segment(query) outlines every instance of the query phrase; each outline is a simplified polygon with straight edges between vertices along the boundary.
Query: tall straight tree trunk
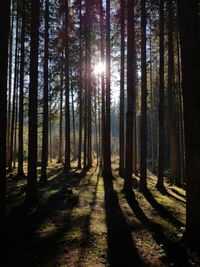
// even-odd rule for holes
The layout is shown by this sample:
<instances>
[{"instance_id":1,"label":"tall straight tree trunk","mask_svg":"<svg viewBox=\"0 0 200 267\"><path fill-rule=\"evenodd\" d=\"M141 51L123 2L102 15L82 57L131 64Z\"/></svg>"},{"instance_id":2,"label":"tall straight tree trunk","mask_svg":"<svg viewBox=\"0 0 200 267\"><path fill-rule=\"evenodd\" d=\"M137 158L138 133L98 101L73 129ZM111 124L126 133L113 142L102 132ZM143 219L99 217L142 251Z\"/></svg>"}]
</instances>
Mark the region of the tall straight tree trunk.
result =
<instances>
[{"instance_id":1,"label":"tall straight tree trunk","mask_svg":"<svg viewBox=\"0 0 200 267\"><path fill-rule=\"evenodd\" d=\"M63 65L62 68L61 73L61 77L60 94L60 108L59 125L59 148L58 163L61 163L62 162L63 154L63 85L64 85L63 81L64 77L62 76L64 76L63 71ZM62 52L62 63L64 60L63 49Z\"/></svg>"},{"instance_id":2,"label":"tall straight tree trunk","mask_svg":"<svg viewBox=\"0 0 200 267\"><path fill-rule=\"evenodd\" d=\"M180 154L181 162L181 181L182 185L186 183L185 170L185 149L184 134L183 107L182 87L181 82L181 67L180 54L180 50L179 33L177 28L176 33L177 52L177 63L178 81L178 92L179 106L180 104L179 111L179 121L180 127L179 125L180 131L180 150L181 156Z\"/></svg>"},{"instance_id":3,"label":"tall straight tree trunk","mask_svg":"<svg viewBox=\"0 0 200 267\"><path fill-rule=\"evenodd\" d=\"M10 33L9 44L9 71L8 92L9 90L8 97L8 108L7 125L7 154L9 155L10 142L10 138L11 114L11 103L12 85L12 79L13 63L12 65L13 59L13 38L14 14L14 1L12 1L11 4L12 13Z\"/></svg>"},{"instance_id":4,"label":"tall straight tree trunk","mask_svg":"<svg viewBox=\"0 0 200 267\"><path fill-rule=\"evenodd\" d=\"M187 177L186 184L186 236L191 241L193 246L199 247L200 231L200 212L199 214L200 206L200 181L199 177L200 173L200 140L199 136L200 130L200 89L199 91L200 85L200 67L199 63L200 55L200 42L199 29L198 25L199 21L198 7L199 1L195 0L195 1L178 0L178 8L180 32L182 68L182 83L183 93L184 115L185 139L186 176Z\"/></svg>"},{"instance_id":5,"label":"tall straight tree trunk","mask_svg":"<svg viewBox=\"0 0 200 267\"><path fill-rule=\"evenodd\" d=\"M127 37L128 35L127 44L127 102L126 125L126 144L125 167L125 171L124 190L127 191L131 191L132 189L132 180L133 160L133 125L134 115L135 105L134 107L135 99L135 75L134 77L135 72L133 70L134 66L135 52L135 35L134 12L134 0L128 0L127 5L128 18L127 27Z\"/></svg>"},{"instance_id":6,"label":"tall straight tree trunk","mask_svg":"<svg viewBox=\"0 0 200 267\"><path fill-rule=\"evenodd\" d=\"M24 175L23 166L23 158L24 154L23 149L23 130L24 110L24 67L25 59L24 61L25 51L25 12L26 0L22 0L22 7L21 5L22 11L22 16L21 35L21 49L20 68L20 83L19 102L19 122L18 141L18 176L21 177L26 176Z\"/></svg>"},{"instance_id":7,"label":"tall straight tree trunk","mask_svg":"<svg viewBox=\"0 0 200 267\"><path fill-rule=\"evenodd\" d=\"M15 63L14 76L14 80L13 97L12 110L11 121L10 140L9 153L9 157L8 168L9 172L12 172L13 168L12 163L13 165L13 157L14 139L14 130L15 122L16 104L17 83L18 69L18 57L19 53L18 49L19 45L19 8L18 6L19 2L17 0L17 10L16 27L16 31L15 50Z\"/></svg>"},{"instance_id":8,"label":"tall straight tree trunk","mask_svg":"<svg viewBox=\"0 0 200 267\"><path fill-rule=\"evenodd\" d=\"M101 153L103 169L104 169L104 165L105 143L105 75L103 71L101 74L101 93L102 97L101 106L101 118L102 122L101 139ZM104 62L105 58L104 51L104 32L103 13L103 4L102 0L100 0L100 46L101 62L105 63Z\"/></svg>"},{"instance_id":9,"label":"tall straight tree trunk","mask_svg":"<svg viewBox=\"0 0 200 267\"><path fill-rule=\"evenodd\" d=\"M176 135L175 116L175 109L173 92L174 88L173 78L174 72L174 55L173 34L173 24L172 26L173 20L173 9L172 0L168 0L167 2L168 10L168 119L169 123L170 139L170 163L171 173L170 177L171 183L172 183L177 180L177 140Z\"/></svg>"},{"instance_id":10,"label":"tall straight tree trunk","mask_svg":"<svg viewBox=\"0 0 200 267\"><path fill-rule=\"evenodd\" d=\"M91 16L92 2L93 1L89 0L85 3L87 3L86 8L86 45L87 55L86 59L87 63L87 120L88 118L87 125L87 132L88 130L87 137L88 137L87 142L87 166L89 169L92 165L92 109L91 96L92 92L91 77L91 33L92 29Z\"/></svg>"},{"instance_id":11,"label":"tall straight tree trunk","mask_svg":"<svg viewBox=\"0 0 200 267\"><path fill-rule=\"evenodd\" d=\"M69 15L68 0L65 0L65 164L64 168L66 173L68 174L70 170L70 113L69 94Z\"/></svg>"},{"instance_id":12,"label":"tall straight tree trunk","mask_svg":"<svg viewBox=\"0 0 200 267\"><path fill-rule=\"evenodd\" d=\"M0 131L0 188L0 218L5 217L6 207L6 138L7 116L7 79L8 57L8 42L9 38L10 20L10 0L6 1L0 1L0 16L1 20L0 27L0 35L1 39L0 46L0 74L1 72L0 79L0 120L1 124Z\"/></svg>"},{"instance_id":13,"label":"tall straight tree trunk","mask_svg":"<svg viewBox=\"0 0 200 267\"><path fill-rule=\"evenodd\" d=\"M79 53L79 67L80 75L79 100L79 138L78 155L78 168L81 169L82 149L82 127L83 129L82 120L83 116L82 111L83 113L82 102L82 0L80 0L80 4L79 23L79 44L80 48Z\"/></svg>"},{"instance_id":14,"label":"tall straight tree trunk","mask_svg":"<svg viewBox=\"0 0 200 267\"><path fill-rule=\"evenodd\" d=\"M124 177L124 165L125 161L124 140L124 133L125 135L124 128L124 89L125 75L124 71L125 65L125 4L124 0L121 0L120 3L121 21L121 60L120 79L120 113L119 138L120 141L119 146L120 153L119 158L120 156L119 168L119 172L120 176Z\"/></svg>"},{"instance_id":15,"label":"tall straight tree trunk","mask_svg":"<svg viewBox=\"0 0 200 267\"><path fill-rule=\"evenodd\" d=\"M47 181L47 173L46 173L48 162L48 75L48 69L49 49L49 0L45 0L45 30L44 59L44 82L43 101L43 123L42 142L42 150L41 175L41 179L40 177L41 182L46 183Z\"/></svg>"},{"instance_id":16,"label":"tall straight tree trunk","mask_svg":"<svg viewBox=\"0 0 200 267\"><path fill-rule=\"evenodd\" d=\"M160 0L159 13L159 47L160 53L159 51L160 56L159 69L159 119L158 117L159 123L159 130L158 151L158 178L156 186L158 190L164 191L164 1Z\"/></svg>"},{"instance_id":17,"label":"tall straight tree trunk","mask_svg":"<svg viewBox=\"0 0 200 267\"><path fill-rule=\"evenodd\" d=\"M73 86L71 86L71 95L72 105L71 103L72 109L72 120L73 136L73 160L75 161L77 159L76 144L76 132L75 117L74 103L74 99Z\"/></svg>"},{"instance_id":18,"label":"tall straight tree trunk","mask_svg":"<svg viewBox=\"0 0 200 267\"><path fill-rule=\"evenodd\" d=\"M29 117L28 134L29 139L28 144L28 172L27 189L26 194L25 203L28 207L33 206L38 203L37 184L37 118L38 96L38 59L39 37L39 24L40 4L40 0L31 0L31 39L30 62L30 74L29 97L29 109L28 113Z\"/></svg>"},{"instance_id":19,"label":"tall straight tree trunk","mask_svg":"<svg viewBox=\"0 0 200 267\"><path fill-rule=\"evenodd\" d=\"M145 191L147 188L147 82L146 61L146 0L141 0L141 131L140 148L141 146L140 153L140 191Z\"/></svg>"},{"instance_id":20,"label":"tall straight tree trunk","mask_svg":"<svg viewBox=\"0 0 200 267\"><path fill-rule=\"evenodd\" d=\"M110 177L112 177L111 164L111 130L110 132L111 126L111 122L110 108L111 104L110 93L110 77L111 73L110 66L110 0L107 0L106 3L106 110L105 115L106 113L105 128L105 137L104 135L105 140L104 159L104 172L105 176Z\"/></svg>"}]
</instances>

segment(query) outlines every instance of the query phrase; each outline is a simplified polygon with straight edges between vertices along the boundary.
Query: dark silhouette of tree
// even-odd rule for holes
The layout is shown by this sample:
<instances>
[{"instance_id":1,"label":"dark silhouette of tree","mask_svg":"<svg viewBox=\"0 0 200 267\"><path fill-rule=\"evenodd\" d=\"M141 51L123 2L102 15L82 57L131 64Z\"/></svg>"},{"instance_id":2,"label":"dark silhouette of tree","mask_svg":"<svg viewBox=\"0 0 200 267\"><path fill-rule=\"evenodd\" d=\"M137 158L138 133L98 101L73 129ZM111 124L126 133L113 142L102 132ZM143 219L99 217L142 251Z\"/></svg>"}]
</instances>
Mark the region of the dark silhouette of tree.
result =
<instances>
[{"instance_id":1,"label":"dark silhouette of tree","mask_svg":"<svg viewBox=\"0 0 200 267\"><path fill-rule=\"evenodd\" d=\"M127 43L127 102L126 125L126 144L125 167L125 171L124 190L127 191L132 190L132 184L133 156L133 125L134 113L135 105L134 107L135 99L135 79L133 69L134 65L135 53L135 41L134 14L134 1L132 0L128 0L127 5L127 38L128 36Z\"/></svg>"},{"instance_id":2,"label":"dark silhouette of tree","mask_svg":"<svg viewBox=\"0 0 200 267\"><path fill-rule=\"evenodd\" d=\"M9 39L10 19L10 1L0 1L0 16L1 20L0 27L0 34L1 38L0 47L0 74L1 72L0 79L0 121L1 125L0 130L0 187L0 217L4 217L6 209L6 138L7 116L7 78L8 56L8 43Z\"/></svg>"},{"instance_id":3,"label":"dark silhouette of tree","mask_svg":"<svg viewBox=\"0 0 200 267\"><path fill-rule=\"evenodd\" d=\"M70 113L69 94L69 13L68 0L65 0L65 21L64 26L65 24L64 31L65 31L64 36L65 56L65 163L64 168L66 173L69 173L70 169Z\"/></svg>"},{"instance_id":4,"label":"dark silhouette of tree","mask_svg":"<svg viewBox=\"0 0 200 267\"><path fill-rule=\"evenodd\" d=\"M49 96L48 90L49 86L48 85L48 72L49 48L49 44L48 46L49 40L49 0L45 0L45 30L44 59L44 84L43 103L43 124L42 143L42 160L41 177L40 179L43 183L47 182L47 173L46 173L48 161L48 116L49 118L48 109L48 94Z\"/></svg>"},{"instance_id":5,"label":"dark silhouette of tree","mask_svg":"<svg viewBox=\"0 0 200 267\"><path fill-rule=\"evenodd\" d=\"M37 132L38 134L37 127L37 123L38 93L38 57L39 35L39 23L40 5L39 0L32 0L31 3L31 40L30 63L30 74L29 97L29 109L28 113L29 117L28 136L29 139L28 144L28 170L27 189L26 193L25 204L29 207L36 205L38 203L37 184Z\"/></svg>"},{"instance_id":6,"label":"dark silhouette of tree","mask_svg":"<svg viewBox=\"0 0 200 267\"><path fill-rule=\"evenodd\" d=\"M198 9L199 1L195 1L189 2L184 0L182 1L178 1L178 7L180 31L182 67L182 83L183 93L184 115L185 137L185 147L186 169L186 175L187 179L186 188L187 195L186 198L187 202L186 211L186 231L188 239L192 241L194 245L199 245L200 231L199 224L200 226L200 215L199 211L200 207L200 182L199 178L200 166L200 141L199 137L200 127L200 105L199 107L200 99L200 82L199 77L200 73L199 58L200 55L199 50L200 45L199 32L199 18Z\"/></svg>"},{"instance_id":7,"label":"dark silhouette of tree","mask_svg":"<svg viewBox=\"0 0 200 267\"><path fill-rule=\"evenodd\" d=\"M24 150L23 126L24 122L24 66L25 60L24 56L25 52L25 23L26 15L25 17L26 7L26 1L24 0L22 0L21 7L21 14L22 18L21 25L21 47L20 66L20 82L19 101L19 122L18 141L18 145L19 149L18 154L18 176L23 178L24 174L23 166Z\"/></svg>"},{"instance_id":8,"label":"dark silhouette of tree","mask_svg":"<svg viewBox=\"0 0 200 267\"><path fill-rule=\"evenodd\" d=\"M158 150L158 179L156 187L160 190L164 190L164 2L160 0L159 9L159 53L160 57L159 68L159 131Z\"/></svg>"},{"instance_id":9,"label":"dark silhouette of tree","mask_svg":"<svg viewBox=\"0 0 200 267\"><path fill-rule=\"evenodd\" d=\"M125 158L124 143L124 133L125 135L124 126L124 95L125 71L125 2L122 0L120 2L120 14L121 30L120 35L121 33L121 60L120 65L121 63L120 76L120 116L119 135L119 139L120 141L119 146L120 144L119 151L119 173L123 178L124 174L124 162Z\"/></svg>"},{"instance_id":10,"label":"dark silhouette of tree","mask_svg":"<svg viewBox=\"0 0 200 267\"><path fill-rule=\"evenodd\" d=\"M141 136L140 140L141 142L140 147L141 145L140 152L140 191L145 191L147 188L147 81L146 60L146 2L145 0L141 0Z\"/></svg>"}]
</instances>

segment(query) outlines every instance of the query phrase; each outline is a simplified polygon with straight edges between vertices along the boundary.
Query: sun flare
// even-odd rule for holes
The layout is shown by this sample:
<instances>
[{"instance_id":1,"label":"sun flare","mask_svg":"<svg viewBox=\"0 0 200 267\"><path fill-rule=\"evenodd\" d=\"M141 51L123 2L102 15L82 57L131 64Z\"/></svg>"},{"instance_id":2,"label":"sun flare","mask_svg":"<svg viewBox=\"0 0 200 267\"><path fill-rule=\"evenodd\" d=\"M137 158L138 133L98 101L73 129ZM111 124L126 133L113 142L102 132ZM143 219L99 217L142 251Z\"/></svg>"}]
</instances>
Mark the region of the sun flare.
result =
<instances>
[{"instance_id":1,"label":"sun flare","mask_svg":"<svg viewBox=\"0 0 200 267\"><path fill-rule=\"evenodd\" d=\"M94 70L95 74L103 74L101 73L105 72L105 64L101 62L98 62L95 66Z\"/></svg>"}]
</instances>

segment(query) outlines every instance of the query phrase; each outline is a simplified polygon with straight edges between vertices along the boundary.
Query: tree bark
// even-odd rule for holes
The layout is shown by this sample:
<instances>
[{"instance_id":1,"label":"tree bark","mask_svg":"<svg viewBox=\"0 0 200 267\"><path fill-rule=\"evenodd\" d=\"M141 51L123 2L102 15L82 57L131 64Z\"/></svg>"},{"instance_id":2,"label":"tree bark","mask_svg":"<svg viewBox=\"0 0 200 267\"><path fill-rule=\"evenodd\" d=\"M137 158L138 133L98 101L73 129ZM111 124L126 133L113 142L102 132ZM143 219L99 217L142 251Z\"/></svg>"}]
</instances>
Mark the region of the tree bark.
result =
<instances>
[{"instance_id":1,"label":"tree bark","mask_svg":"<svg viewBox=\"0 0 200 267\"><path fill-rule=\"evenodd\" d=\"M39 37L39 24L40 4L40 0L31 0L31 39L30 62L30 75L29 98L29 108L28 113L29 117L28 134L29 139L28 144L28 173L27 188L25 202L26 206L33 206L38 204L37 185L37 118L38 96L38 59Z\"/></svg>"},{"instance_id":2,"label":"tree bark","mask_svg":"<svg viewBox=\"0 0 200 267\"><path fill-rule=\"evenodd\" d=\"M119 141L120 139L119 148L119 161L120 159L119 166L119 175L123 177L124 177L124 165L125 161L124 140L124 133L125 135L124 128L124 89L125 75L124 71L125 65L125 5L124 0L121 0L120 3L120 9L121 15L120 13L121 31L121 60L120 79L120 116L119 135Z\"/></svg>"},{"instance_id":3,"label":"tree bark","mask_svg":"<svg viewBox=\"0 0 200 267\"><path fill-rule=\"evenodd\" d=\"M127 27L127 38L128 36L127 43L127 102L126 125L126 144L125 167L125 171L124 190L127 191L132 191L132 181L133 159L133 125L135 106L134 107L135 99L135 73L133 70L134 66L135 54L135 35L134 12L134 1L132 0L128 0L127 5L128 18Z\"/></svg>"},{"instance_id":4,"label":"tree bark","mask_svg":"<svg viewBox=\"0 0 200 267\"><path fill-rule=\"evenodd\" d=\"M0 46L0 74L1 72L0 79L0 120L1 124L0 131L0 188L0 218L4 217L6 212L6 138L7 116L7 79L8 57L8 42L9 38L10 20L10 0L6 1L0 1L0 16L1 20L0 27L0 35L1 39Z\"/></svg>"},{"instance_id":5,"label":"tree bark","mask_svg":"<svg viewBox=\"0 0 200 267\"><path fill-rule=\"evenodd\" d=\"M200 1L194 1L178 0L179 27L180 27L181 52L182 66L182 85L183 93L184 115L185 137L185 147L186 169L186 212L186 235L193 245L199 246L200 232L200 212L199 214L200 206L200 181L199 177L200 171L200 140L199 136L200 130L200 89L200 81L199 77L200 73L200 67L199 62L200 54L199 50L200 44L198 22L199 24L198 3Z\"/></svg>"},{"instance_id":6,"label":"tree bark","mask_svg":"<svg viewBox=\"0 0 200 267\"><path fill-rule=\"evenodd\" d=\"M159 52L160 56L159 69L159 119L158 117L159 125L159 131L158 150L158 178L156 186L159 190L163 191L164 189L164 1L160 0L159 13Z\"/></svg>"},{"instance_id":7,"label":"tree bark","mask_svg":"<svg viewBox=\"0 0 200 267\"><path fill-rule=\"evenodd\" d=\"M141 0L141 132L140 147L141 145L140 154L140 191L142 192L146 190L147 188L147 83L146 62L146 2L145 0Z\"/></svg>"},{"instance_id":8,"label":"tree bark","mask_svg":"<svg viewBox=\"0 0 200 267\"><path fill-rule=\"evenodd\" d=\"M41 176L40 180L43 184L47 182L47 175L46 170L47 172L48 158L48 109L48 87L49 89L48 82L49 74L48 70L49 50L49 0L45 0L45 29L44 58L44 82L43 101L43 123L42 142L42 153L41 172Z\"/></svg>"}]
</instances>

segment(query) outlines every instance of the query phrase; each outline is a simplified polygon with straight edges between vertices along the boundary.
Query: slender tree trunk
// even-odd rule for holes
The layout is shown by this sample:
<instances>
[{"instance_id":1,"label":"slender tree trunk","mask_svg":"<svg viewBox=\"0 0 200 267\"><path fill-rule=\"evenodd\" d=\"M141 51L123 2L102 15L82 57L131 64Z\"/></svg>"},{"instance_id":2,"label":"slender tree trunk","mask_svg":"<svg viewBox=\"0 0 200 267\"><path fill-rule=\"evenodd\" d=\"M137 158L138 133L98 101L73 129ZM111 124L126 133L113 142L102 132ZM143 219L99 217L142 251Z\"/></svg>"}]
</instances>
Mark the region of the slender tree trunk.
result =
<instances>
[{"instance_id":1,"label":"slender tree trunk","mask_svg":"<svg viewBox=\"0 0 200 267\"><path fill-rule=\"evenodd\" d=\"M9 155L9 159L8 168L9 172L12 172L13 168L12 163L13 165L13 157L14 139L14 131L15 121L16 103L16 98L17 84L18 66L18 57L19 53L18 49L19 31L19 12L18 7L17 5L17 10L16 27L16 31L15 50L15 65L14 76L14 80L13 99L12 110L11 125L10 138ZM17 4L18 6L18 1Z\"/></svg>"},{"instance_id":2,"label":"slender tree trunk","mask_svg":"<svg viewBox=\"0 0 200 267\"><path fill-rule=\"evenodd\" d=\"M45 42L44 46L45 51L44 54L44 82L43 101L43 123L42 142L42 150L41 175L41 179L40 177L41 182L46 183L47 181L47 173L46 173L48 162L48 112L48 77L49 79L48 70L49 48L49 0L45 0Z\"/></svg>"},{"instance_id":3,"label":"slender tree trunk","mask_svg":"<svg viewBox=\"0 0 200 267\"><path fill-rule=\"evenodd\" d=\"M76 131L75 120L75 116L74 103L74 99L73 86L71 87L71 91L72 107L72 119L73 135L73 160L75 161L77 159L76 146Z\"/></svg>"},{"instance_id":4,"label":"slender tree trunk","mask_svg":"<svg viewBox=\"0 0 200 267\"><path fill-rule=\"evenodd\" d=\"M69 94L69 32L68 34L69 28L69 15L68 0L65 0L65 164L64 168L66 173L68 174L70 170L70 113Z\"/></svg>"},{"instance_id":5,"label":"slender tree trunk","mask_svg":"<svg viewBox=\"0 0 200 267\"><path fill-rule=\"evenodd\" d=\"M39 23L40 5L39 0L31 0L31 40L30 63L30 76L29 99L29 113L28 111L29 119L29 124L28 135L29 139L28 144L28 172L27 189L25 202L27 206L32 206L38 203L37 184L37 113L38 99L37 101L38 95L38 59L39 37Z\"/></svg>"},{"instance_id":6,"label":"slender tree trunk","mask_svg":"<svg viewBox=\"0 0 200 267\"><path fill-rule=\"evenodd\" d=\"M105 81L104 72L102 72L101 75L101 92L102 96L101 111L102 128L101 135L102 136L101 141L101 151L103 170L104 168L104 164L105 146ZM104 32L103 13L103 4L102 0L100 0L100 46L101 62L104 62L105 58L104 51Z\"/></svg>"},{"instance_id":7,"label":"slender tree trunk","mask_svg":"<svg viewBox=\"0 0 200 267\"><path fill-rule=\"evenodd\" d=\"M61 77L60 94L60 108L59 125L59 150L58 163L61 163L62 162L63 154L63 85L64 85L63 81L64 77L62 76L64 76L63 71L63 66L61 72ZM64 61L64 57L63 52L62 50L62 62Z\"/></svg>"},{"instance_id":8,"label":"slender tree trunk","mask_svg":"<svg viewBox=\"0 0 200 267\"><path fill-rule=\"evenodd\" d=\"M128 18L127 29L127 33L128 37L127 42L127 102L126 125L126 144L125 167L125 171L124 190L127 191L132 191L132 180L133 160L133 125L134 115L135 105L134 107L135 99L135 78L134 76L135 72L133 72L134 63L135 55L135 35L134 12L134 0L128 0L127 5Z\"/></svg>"},{"instance_id":9,"label":"slender tree trunk","mask_svg":"<svg viewBox=\"0 0 200 267\"><path fill-rule=\"evenodd\" d=\"M159 119L158 117L159 123L159 130L158 151L158 178L156 187L163 192L164 188L164 1L160 0L159 13L159 26L160 30L159 37L160 60L159 67Z\"/></svg>"},{"instance_id":10,"label":"slender tree trunk","mask_svg":"<svg viewBox=\"0 0 200 267\"><path fill-rule=\"evenodd\" d=\"M124 91L125 75L124 71L125 65L125 4L124 0L121 0L120 5L121 5L120 9L121 7L121 60L120 79L120 117L119 134L120 144L119 142L120 147L119 148L120 152L119 158L120 156L119 169L119 175L123 177L124 177L124 165L125 161L124 140L124 133L125 135L124 128Z\"/></svg>"},{"instance_id":11,"label":"slender tree trunk","mask_svg":"<svg viewBox=\"0 0 200 267\"><path fill-rule=\"evenodd\" d=\"M13 60L13 34L14 16L14 2L13 0L11 5L12 11L12 13L10 33L9 46L9 77L8 86L9 90L8 97L8 108L7 125L7 154L10 155L9 151L10 147L10 136L11 118L11 102L12 84L12 72L13 68L12 64Z\"/></svg>"},{"instance_id":12,"label":"slender tree trunk","mask_svg":"<svg viewBox=\"0 0 200 267\"><path fill-rule=\"evenodd\" d=\"M199 26L198 28L199 19L198 8L199 1L194 1L178 0L178 8L180 32L182 68L182 83L183 93L184 115L185 137L185 147L186 169L186 212L186 236L191 241L193 246L199 247L200 231L200 212L199 214L200 206L200 181L199 177L200 169L200 140L199 136L200 130L200 116L199 118L200 110L200 78L199 80L200 72L200 67L199 62L200 54L199 50L200 46Z\"/></svg>"},{"instance_id":13,"label":"slender tree trunk","mask_svg":"<svg viewBox=\"0 0 200 267\"><path fill-rule=\"evenodd\" d=\"M147 83L146 62L146 2L145 0L141 0L141 137L140 141L141 146L140 153L140 191L145 191L147 188Z\"/></svg>"},{"instance_id":14,"label":"slender tree trunk","mask_svg":"<svg viewBox=\"0 0 200 267\"><path fill-rule=\"evenodd\" d=\"M23 130L24 110L24 67L25 59L24 61L25 53L25 10L26 0L22 0L22 17L21 36L21 49L20 68L20 83L19 102L19 123L18 142L18 176L21 177L25 176L23 169L23 158L24 154L23 149Z\"/></svg>"},{"instance_id":15,"label":"slender tree trunk","mask_svg":"<svg viewBox=\"0 0 200 267\"><path fill-rule=\"evenodd\" d=\"M110 77L111 73L110 66L110 0L107 0L106 3L106 111L105 130L105 137L104 135L105 140L104 159L104 172L105 176L110 177L112 177L111 164L111 130L110 132L111 127L110 108L111 104L110 93Z\"/></svg>"},{"instance_id":16,"label":"slender tree trunk","mask_svg":"<svg viewBox=\"0 0 200 267\"><path fill-rule=\"evenodd\" d=\"M83 116L82 111L83 113L82 106L82 0L80 0L80 10L79 17L80 21L79 30L79 40L80 52L79 57L80 79L79 96L79 139L78 156L78 168L81 169L82 150L82 127L83 129L82 120Z\"/></svg>"},{"instance_id":17,"label":"slender tree trunk","mask_svg":"<svg viewBox=\"0 0 200 267\"><path fill-rule=\"evenodd\" d=\"M1 20L0 27L0 35L1 39L0 46L0 74L1 72L0 79L0 120L1 124L0 131L0 188L0 218L4 217L6 212L6 138L7 116L7 79L8 57L8 42L9 38L10 20L10 0L6 1L0 1L0 16Z\"/></svg>"},{"instance_id":18,"label":"slender tree trunk","mask_svg":"<svg viewBox=\"0 0 200 267\"><path fill-rule=\"evenodd\" d=\"M172 183L177 180L177 145L175 123L175 117L174 119L175 110L173 93L174 87L173 81L174 69L174 55L173 34L173 24L172 26L173 20L173 11L172 0L168 0L167 4L168 6L168 119L169 123L170 139L170 161L171 173L170 178Z\"/></svg>"}]
</instances>

